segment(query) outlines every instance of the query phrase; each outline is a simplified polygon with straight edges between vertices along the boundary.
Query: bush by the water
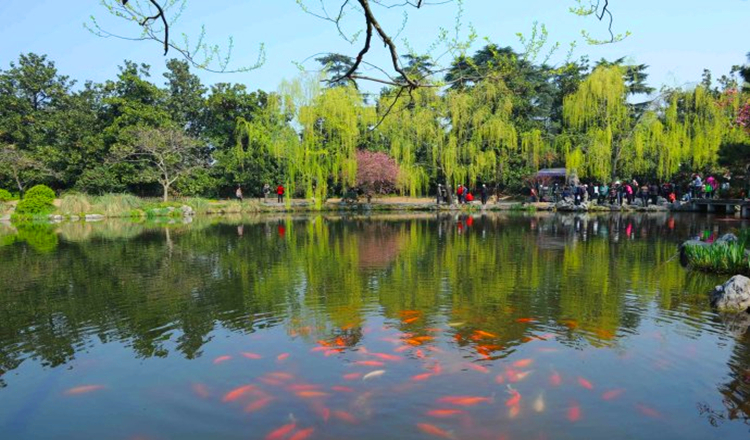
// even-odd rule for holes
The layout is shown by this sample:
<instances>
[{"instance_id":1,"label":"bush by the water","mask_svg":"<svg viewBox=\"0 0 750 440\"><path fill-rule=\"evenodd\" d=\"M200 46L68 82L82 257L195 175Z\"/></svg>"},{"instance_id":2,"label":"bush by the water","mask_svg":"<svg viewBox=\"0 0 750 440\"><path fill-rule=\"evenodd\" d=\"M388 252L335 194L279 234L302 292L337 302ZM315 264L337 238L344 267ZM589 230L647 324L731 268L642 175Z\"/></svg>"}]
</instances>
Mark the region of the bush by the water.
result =
<instances>
[{"instance_id":1,"label":"bush by the water","mask_svg":"<svg viewBox=\"0 0 750 440\"><path fill-rule=\"evenodd\" d=\"M14 199L12 194L8 191L3 189L0 189L0 203L10 201Z\"/></svg>"},{"instance_id":2,"label":"bush by the water","mask_svg":"<svg viewBox=\"0 0 750 440\"><path fill-rule=\"evenodd\" d=\"M734 241L717 243L707 246L689 246L685 247L685 253L688 263L695 269L709 272L722 273L745 274L750 273L750 260L748 257L747 247L750 243L750 229L745 229L738 234L738 240Z\"/></svg>"},{"instance_id":3,"label":"bush by the water","mask_svg":"<svg viewBox=\"0 0 750 440\"><path fill-rule=\"evenodd\" d=\"M53 202L55 198L55 194L52 189L44 185L37 185L32 188L25 194L23 199L17 205L15 213L22 216L29 216L43 214L50 212L53 208Z\"/></svg>"}]
</instances>

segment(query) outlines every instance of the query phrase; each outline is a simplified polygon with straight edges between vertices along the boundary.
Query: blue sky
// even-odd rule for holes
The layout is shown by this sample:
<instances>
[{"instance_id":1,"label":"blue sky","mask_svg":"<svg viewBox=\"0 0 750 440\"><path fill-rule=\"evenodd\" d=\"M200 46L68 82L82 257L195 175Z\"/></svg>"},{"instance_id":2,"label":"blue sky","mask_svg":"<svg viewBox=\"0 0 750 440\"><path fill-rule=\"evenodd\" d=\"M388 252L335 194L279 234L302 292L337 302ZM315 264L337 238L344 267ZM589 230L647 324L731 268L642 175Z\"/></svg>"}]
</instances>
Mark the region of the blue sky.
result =
<instances>
[{"instance_id":1,"label":"blue sky","mask_svg":"<svg viewBox=\"0 0 750 440\"><path fill-rule=\"evenodd\" d=\"M580 40L575 56L588 55L593 59L626 57L633 61L650 65L650 84L676 86L698 82L704 68L712 69L715 78L727 73L732 65L745 63L750 47L750 0L610 0L616 32L632 31L632 36L620 43L598 47L587 46L581 41L580 32L584 28L597 37L606 38L606 25L591 18L579 18L567 12L573 0L465 0L465 23L471 23L481 37L496 43L520 48L516 32L529 33L535 21L546 24L550 33L550 40L564 45L573 40ZM291 0L190 0L182 20L173 27L173 32L196 36L201 25L205 25L209 40L223 44L230 35L235 39L234 65L252 65L257 59L259 42L266 45L267 61L260 69L246 73L221 75L198 73L206 84L222 81L243 83L252 89L275 90L283 78L293 78L299 71L294 64L320 52L338 52L355 55L360 47L348 44L339 37L334 26L306 14ZM101 81L113 78L123 59L152 64L155 82L162 84L161 74L166 61L159 46L152 42L132 42L95 37L82 26L93 13L107 29L124 34L137 33L137 29L109 17L96 0L0 0L0 15L5 23L0 28L0 68L5 69L21 52L47 53L61 72L75 79ZM415 51L421 52L437 38L439 27L454 28L456 5L442 5L411 12L407 26L398 39L406 38ZM400 11L391 11L382 16L385 27L395 33L402 20ZM380 65L387 65L386 53L379 46L369 60ZM561 62L564 51L551 62ZM311 7L318 4L318 0L307 0ZM347 22L348 29L354 29L355 22ZM307 66L313 70L317 66L311 61ZM336 0L326 0L328 5L335 5Z\"/></svg>"}]
</instances>

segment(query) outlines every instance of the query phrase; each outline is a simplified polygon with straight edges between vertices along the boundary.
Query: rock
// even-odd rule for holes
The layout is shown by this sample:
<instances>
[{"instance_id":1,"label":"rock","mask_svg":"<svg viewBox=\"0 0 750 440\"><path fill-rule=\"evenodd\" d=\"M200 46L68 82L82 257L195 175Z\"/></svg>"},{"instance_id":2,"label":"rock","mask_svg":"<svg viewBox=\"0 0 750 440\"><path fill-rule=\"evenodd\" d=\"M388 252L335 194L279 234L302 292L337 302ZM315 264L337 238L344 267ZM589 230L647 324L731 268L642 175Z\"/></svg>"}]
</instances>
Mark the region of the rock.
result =
<instances>
[{"instance_id":1,"label":"rock","mask_svg":"<svg viewBox=\"0 0 750 440\"><path fill-rule=\"evenodd\" d=\"M184 217L190 217L195 215L195 212L192 207L191 207L187 205L183 205L180 209L181 209L183 216Z\"/></svg>"},{"instance_id":2,"label":"rock","mask_svg":"<svg viewBox=\"0 0 750 440\"><path fill-rule=\"evenodd\" d=\"M637 198L630 204L633 207L642 207L644 206L642 200Z\"/></svg>"},{"instance_id":3,"label":"rock","mask_svg":"<svg viewBox=\"0 0 750 440\"><path fill-rule=\"evenodd\" d=\"M691 240L684 242L680 245L679 250L680 261L683 266L687 266L689 263L687 256L686 249L689 247L705 247L710 246L710 244L702 241L696 240Z\"/></svg>"},{"instance_id":4,"label":"rock","mask_svg":"<svg viewBox=\"0 0 750 440\"><path fill-rule=\"evenodd\" d=\"M102 221L106 218L105 217L104 215L96 214L89 214L85 215L84 220L87 222L93 222Z\"/></svg>"},{"instance_id":5,"label":"rock","mask_svg":"<svg viewBox=\"0 0 750 440\"><path fill-rule=\"evenodd\" d=\"M670 205L670 202L666 199L662 197L657 197L657 205L660 206L666 207Z\"/></svg>"},{"instance_id":6,"label":"rock","mask_svg":"<svg viewBox=\"0 0 750 440\"><path fill-rule=\"evenodd\" d=\"M64 218L63 216L58 214L59 215L50 215L49 217L50 221L55 222L53 223L58 223L62 222Z\"/></svg>"},{"instance_id":7,"label":"rock","mask_svg":"<svg viewBox=\"0 0 750 440\"><path fill-rule=\"evenodd\" d=\"M750 278L740 275L736 275L722 285L716 287L711 294L711 305L723 311L733 311L738 312L747 311L750 306Z\"/></svg>"},{"instance_id":8,"label":"rock","mask_svg":"<svg viewBox=\"0 0 750 440\"><path fill-rule=\"evenodd\" d=\"M750 313L746 312L734 313L721 313L720 318L724 325L727 332L736 338L744 337L750 328Z\"/></svg>"},{"instance_id":9,"label":"rock","mask_svg":"<svg viewBox=\"0 0 750 440\"><path fill-rule=\"evenodd\" d=\"M70 214L69 219L72 222L76 222L80 221L80 217L76 215L71 215Z\"/></svg>"},{"instance_id":10,"label":"rock","mask_svg":"<svg viewBox=\"0 0 750 440\"><path fill-rule=\"evenodd\" d=\"M723 234L720 238L715 241L716 244L725 244L736 243L739 241L737 236L731 233Z\"/></svg>"}]
</instances>

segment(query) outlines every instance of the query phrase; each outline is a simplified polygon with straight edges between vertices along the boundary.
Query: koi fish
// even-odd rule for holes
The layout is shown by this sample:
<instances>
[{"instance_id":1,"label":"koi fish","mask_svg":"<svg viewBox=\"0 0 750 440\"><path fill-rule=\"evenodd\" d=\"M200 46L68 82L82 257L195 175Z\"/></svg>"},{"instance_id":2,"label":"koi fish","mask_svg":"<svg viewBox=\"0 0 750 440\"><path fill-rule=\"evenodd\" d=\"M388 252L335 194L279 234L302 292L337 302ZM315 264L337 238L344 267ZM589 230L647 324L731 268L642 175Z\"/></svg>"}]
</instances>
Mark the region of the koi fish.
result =
<instances>
[{"instance_id":1,"label":"koi fish","mask_svg":"<svg viewBox=\"0 0 750 440\"><path fill-rule=\"evenodd\" d=\"M489 373L489 369L486 367L480 365L472 364L467 364L467 367L476 371L483 373Z\"/></svg>"},{"instance_id":2,"label":"koi fish","mask_svg":"<svg viewBox=\"0 0 750 440\"><path fill-rule=\"evenodd\" d=\"M295 379L294 378L294 376L288 373L280 372L271 372L266 375L280 380L286 381Z\"/></svg>"},{"instance_id":3,"label":"koi fish","mask_svg":"<svg viewBox=\"0 0 750 440\"><path fill-rule=\"evenodd\" d=\"M64 395L78 395L85 394L101 390L105 388L103 385L88 385L82 386L72 388L65 391Z\"/></svg>"},{"instance_id":4,"label":"koi fish","mask_svg":"<svg viewBox=\"0 0 750 440\"><path fill-rule=\"evenodd\" d=\"M480 330L475 330L474 333L474 335L482 338L497 338L497 335L495 334Z\"/></svg>"},{"instance_id":5,"label":"koi fish","mask_svg":"<svg viewBox=\"0 0 750 440\"><path fill-rule=\"evenodd\" d=\"M316 398L325 397L329 396L329 394L324 392L318 391L301 391L296 393L297 396L301 398Z\"/></svg>"},{"instance_id":6,"label":"koi fish","mask_svg":"<svg viewBox=\"0 0 750 440\"><path fill-rule=\"evenodd\" d=\"M581 377L579 377L578 380L579 385L589 390L593 390L594 388L593 384L587 380Z\"/></svg>"},{"instance_id":7,"label":"koi fish","mask_svg":"<svg viewBox=\"0 0 750 440\"><path fill-rule=\"evenodd\" d=\"M316 414L322 418L325 423L327 423L330 418L331 414L331 410L328 408L324 406L320 405L314 405L313 410Z\"/></svg>"},{"instance_id":8,"label":"koi fish","mask_svg":"<svg viewBox=\"0 0 750 440\"><path fill-rule=\"evenodd\" d=\"M385 374L386 370L378 370L365 374L361 380L365 381L369 379L379 377Z\"/></svg>"},{"instance_id":9,"label":"koi fish","mask_svg":"<svg viewBox=\"0 0 750 440\"><path fill-rule=\"evenodd\" d=\"M233 358L232 357L227 355L223 355L218 357L213 360L213 364L216 365L220 364L229 360Z\"/></svg>"},{"instance_id":10,"label":"koi fish","mask_svg":"<svg viewBox=\"0 0 750 440\"><path fill-rule=\"evenodd\" d=\"M434 366L430 368L428 367L427 369L431 370L435 375L438 375L442 373L442 367L440 363L438 362L436 362Z\"/></svg>"},{"instance_id":11,"label":"koi fish","mask_svg":"<svg viewBox=\"0 0 750 440\"><path fill-rule=\"evenodd\" d=\"M369 353L369 355L376 357L383 360L396 362L399 361L403 360L403 358L399 356L382 353Z\"/></svg>"},{"instance_id":12,"label":"koi fish","mask_svg":"<svg viewBox=\"0 0 750 440\"><path fill-rule=\"evenodd\" d=\"M394 351L394 352L401 353L406 351L410 349L412 347L407 346L403 346L395 348Z\"/></svg>"},{"instance_id":13,"label":"koi fish","mask_svg":"<svg viewBox=\"0 0 750 440\"><path fill-rule=\"evenodd\" d=\"M331 348L327 346L320 346L318 347L314 347L309 351L312 352L326 352L330 350L331 350Z\"/></svg>"},{"instance_id":14,"label":"koi fish","mask_svg":"<svg viewBox=\"0 0 750 440\"><path fill-rule=\"evenodd\" d=\"M515 419L520 413L520 407L519 405L515 405L511 407L510 407L508 415L510 419Z\"/></svg>"},{"instance_id":15,"label":"koi fish","mask_svg":"<svg viewBox=\"0 0 750 440\"><path fill-rule=\"evenodd\" d=\"M556 372L553 372L549 380L551 385L555 387L560 386L562 382L560 374Z\"/></svg>"},{"instance_id":16,"label":"koi fish","mask_svg":"<svg viewBox=\"0 0 750 440\"><path fill-rule=\"evenodd\" d=\"M454 328L463 326L467 323L463 322L452 322L447 324L449 325L447 326Z\"/></svg>"},{"instance_id":17,"label":"koi fish","mask_svg":"<svg viewBox=\"0 0 750 440\"><path fill-rule=\"evenodd\" d=\"M434 340L434 337L432 336L419 336L410 338L412 340L422 342L428 342Z\"/></svg>"},{"instance_id":18,"label":"koi fish","mask_svg":"<svg viewBox=\"0 0 750 440\"><path fill-rule=\"evenodd\" d=\"M607 401L616 399L617 398L626 391L623 389L615 389L606 392L602 394L602 399Z\"/></svg>"},{"instance_id":19,"label":"koi fish","mask_svg":"<svg viewBox=\"0 0 750 440\"><path fill-rule=\"evenodd\" d=\"M411 317L413 318L404 319L402 322L405 324L410 324L415 322L419 320L421 318L419 317Z\"/></svg>"},{"instance_id":20,"label":"koi fish","mask_svg":"<svg viewBox=\"0 0 750 440\"><path fill-rule=\"evenodd\" d=\"M204 384L197 383L192 385L192 389L195 394L199 397L205 399L209 397L210 397L210 393L208 389Z\"/></svg>"},{"instance_id":21,"label":"koi fish","mask_svg":"<svg viewBox=\"0 0 750 440\"><path fill-rule=\"evenodd\" d=\"M567 417L570 422L577 422L581 417L581 412L580 408L577 403L573 403L569 408L567 412Z\"/></svg>"},{"instance_id":22,"label":"koi fish","mask_svg":"<svg viewBox=\"0 0 750 440\"><path fill-rule=\"evenodd\" d=\"M362 375L362 373L351 373L343 375L343 379L347 381L351 381L359 379Z\"/></svg>"},{"instance_id":23,"label":"koi fish","mask_svg":"<svg viewBox=\"0 0 750 440\"><path fill-rule=\"evenodd\" d=\"M246 406L244 410L246 413L250 413L255 412L267 406L273 399L272 397L264 397Z\"/></svg>"},{"instance_id":24,"label":"koi fish","mask_svg":"<svg viewBox=\"0 0 750 440\"><path fill-rule=\"evenodd\" d=\"M416 375L411 378L413 382L414 381L424 381L428 379L433 376L433 373L423 373L425 374Z\"/></svg>"},{"instance_id":25,"label":"koi fish","mask_svg":"<svg viewBox=\"0 0 750 440\"><path fill-rule=\"evenodd\" d=\"M358 421L354 416L349 413L345 411L333 411L333 416L336 418L345 422L353 424L358 423Z\"/></svg>"},{"instance_id":26,"label":"koi fish","mask_svg":"<svg viewBox=\"0 0 750 440\"><path fill-rule=\"evenodd\" d=\"M383 362L377 361L357 361L353 363L355 364L353 365L364 366L377 367L381 367L385 365Z\"/></svg>"},{"instance_id":27,"label":"koi fish","mask_svg":"<svg viewBox=\"0 0 750 440\"><path fill-rule=\"evenodd\" d=\"M636 404L635 407L641 414L647 417L653 418L655 419L659 419L663 418L663 415L656 410L642 404Z\"/></svg>"},{"instance_id":28,"label":"koi fish","mask_svg":"<svg viewBox=\"0 0 750 440\"><path fill-rule=\"evenodd\" d=\"M287 387L288 390L292 392L306 391L317 390L321 387L320 385L308 384L292 384Z\"/></svg>"},{"instance_id":29,"label":"koi fish","mask_svg":"<svg viewBox=\"0 0 750 440\"><path fill-rule=\"evenodd\" d=\"M544 412L546 406L543 393L540 393L538 397L534 400L533 404L533 408L537 413L541 413Z\"/></svg>"},{"instance_id":30,"label":"koi fish","mask_svg":"<svg viewBox=\"0 0 750 440\"><path fill-rule=\"evenodd\" d=\"M447 396L437 400L438 403L446 403L455 405L460 406L474 406L480 403L491 403L492 399L488 397L462 396Z\"/></svg>"},{"instance_id":31,"label":"koi fish","mask_svg":"<svg viewBox=\"0 0 750 440\"><path fill-rule=\"evenodd\" d=\"M291 355L288 353L284 353L277 356L277 360L281 362L282 361L286 360Z\"/></svg>"},{"instance_id":32,"label":"koi fish","mask_svg":"<svg viewBox=\"0 0 750 440\"><path fill-rule=\"evenodd\" d=\"M447 418L459 415L467 414L466 411L457 409L437 409L431 410L425 414L431 417L442 418Z\"/></svg>"},{"instance_id":33,"label":"koi fish","mask_svg":"<svg viewBox=\"0 0 750 440\"><path fill-rule=\"evenodd\" d=\"M509 398L505 403L506 406L511 407L519 405L521 400L521 395L518 391L513 389L509 387L509 391L512 397Z\"/></svg>"},{"instance_id":34,"label":"koi fish","mask_svg":"<svg viewBox=\"0 0 750 440\"><path fill-rule=\"evenodd\" d=\"M250 352L241 352L242 356L248 359L257 360L262 359L262 356L258 354Z\"/></svg>"},{"instance_id":35,"label":"koi fish","mask_svg":"<svg viewBox=\"0 0 750 440\"><path fill-rule=\"evenodd\" d=\"M332 386L332 390L337 392L341 392L350 393L355 391L354 389L350 387L340 386Z\"/></svg>"},{"instance_id":36,"label":"koi fish","mask_svg":"<svg viewBox=\"0 0 750 440\"><path fill-rule=\"evenodd\" d=\"M516 319L517 324L518 323L531 323L536 322L536 320L532 318L520 318Z\"/></svg>"},{"instance_id":37,"label":"koi fish","mask_svg":"<svg viewBox=\"0 0 750 440\"><path fill-rule=\"evenodd\" d=\"M503 384L505 383L505 379L503 373L499 374L495 377L495 382L498 384Z\"/></svg>"},{"instance_id":38,"label":"koi fish","mask_svg":"<svg viewBox=\"0 0 750 440\"><path fill-rule=\"evenodd\" d=\"M282 440L293 431L296 427L296 423L291 423L282 426L275 430L270 432L265 438L265 440Z\"/></svg>"},{"instance_id":39,"label":"koi fish","mask_svg":"<svg viewBox=\"0 0 750 440\"><path fill-rule=\"evenodd\" d=\"M425 357L425 356L421 349L417 349L415 353L415 356L420 359L424 359Z\"/></svg>"},{"instance_id":40,"label":"koi fish","mask_svg":"<svg viewBox=\"0 0 750 440\"><path fill-rule=\"evenodd\" d=\"M255 390L257 388L253 385L246 385L239 387L232 390L225 395L222 400L225 403L232 402L237 400L246 394Z\"/></svg>"},{"instance_id":41,"label":"koi fish","mask_svg":"<svg viewBox=\"0 0 750 440\"><path fill-rule=\"evenodd\" d=\"M302 430L300 430L289 438L289 440L304 440L308 438L312 435L315 430L316 429L312 427Z\"/></svg>"},{"instance_id":42,"label":"koi fish","mask_svg":"<svg viewBox=\"0 0 750 440\"><path fill-rule=\"evenodd\" d=\"M520 381L524 379L534 371L523 371L525 372L520 372L516 373L515 378L516 376L516 381Z\"/></svg>"},{"instance_id":43,"label":"koi fish","mask_svg":"<svg viewBox=\"0 0 750 440\"><path fill-rule=\"evenodd\" d=\"M512 365L517 368L525 368L533 364L533 360L531 359L523 359L515 362Z\"/></svg>"},{"instance_id":44,"label":"koi fish","mask_svg":"<svg viewBox=\"0 0 750 440\"><path fill-rule=\"evenodd\" d=\"M431 424L425 423L418 423L417 426L422 432L438 437L445 438L452 438L451 434Z\"/></svg>"}]
</instances>

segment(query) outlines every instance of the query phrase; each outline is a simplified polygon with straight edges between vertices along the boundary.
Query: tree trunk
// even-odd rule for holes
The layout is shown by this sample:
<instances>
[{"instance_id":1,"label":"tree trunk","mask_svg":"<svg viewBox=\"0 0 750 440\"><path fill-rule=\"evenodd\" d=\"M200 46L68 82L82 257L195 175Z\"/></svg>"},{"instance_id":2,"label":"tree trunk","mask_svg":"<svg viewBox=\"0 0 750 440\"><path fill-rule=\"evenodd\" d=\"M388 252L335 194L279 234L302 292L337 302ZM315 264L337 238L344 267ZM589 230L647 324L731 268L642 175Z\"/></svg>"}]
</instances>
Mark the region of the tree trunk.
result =
<instances>
[{"instance_id":1,"label":"tree trunk","mask_svg":"<svg viewBox=\"0 0 750 440\"><path fill-rule=\"evenodd\" d=\"M169 184L167 183L165 184L163 184L163 202L167 202L168 200Z\"/></svg>"}]
</instances>

